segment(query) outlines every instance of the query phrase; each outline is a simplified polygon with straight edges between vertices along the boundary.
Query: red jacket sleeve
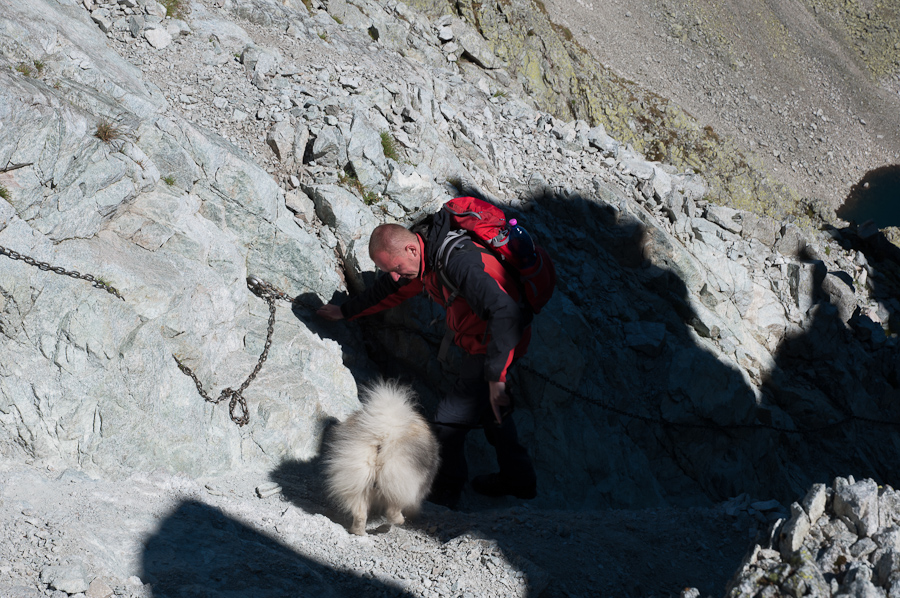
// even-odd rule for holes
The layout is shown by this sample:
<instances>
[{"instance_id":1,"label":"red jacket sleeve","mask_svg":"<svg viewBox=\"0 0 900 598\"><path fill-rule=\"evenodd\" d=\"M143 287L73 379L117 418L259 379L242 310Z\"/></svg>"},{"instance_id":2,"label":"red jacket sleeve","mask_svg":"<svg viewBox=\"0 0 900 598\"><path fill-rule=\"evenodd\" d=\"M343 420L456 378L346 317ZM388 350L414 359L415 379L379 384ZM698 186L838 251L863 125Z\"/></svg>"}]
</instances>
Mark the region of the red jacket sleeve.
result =
<instances>
[{"instance_id":1,"label":"red jacket sleeve","mask_svg":"<svg viewBox=\"0 0 900 598\"><path fill-rule=\"evenodd\" d=\"M396 306L423 291L423 282L419 279L401 279L395 282L389 274L383 274L376 279L374 285L341 305L341 311L344 317L349 320L379 312Z\"/></svg>"}]
</instances>

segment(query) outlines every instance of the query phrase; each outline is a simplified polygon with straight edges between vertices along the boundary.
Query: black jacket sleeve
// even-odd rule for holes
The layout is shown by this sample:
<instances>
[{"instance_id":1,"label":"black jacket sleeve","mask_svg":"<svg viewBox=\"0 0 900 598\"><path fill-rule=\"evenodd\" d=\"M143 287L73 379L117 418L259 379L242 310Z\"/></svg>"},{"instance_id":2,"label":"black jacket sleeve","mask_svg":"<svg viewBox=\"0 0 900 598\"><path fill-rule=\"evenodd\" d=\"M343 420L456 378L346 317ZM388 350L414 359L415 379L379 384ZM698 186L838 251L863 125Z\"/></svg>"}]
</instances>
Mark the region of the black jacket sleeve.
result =
<instances>
[{"instance_id":1,"label":"black jacket sleeve","mask_svg":"<svg viewBox=\"0 0 900 598\"><path fill-rule=\"evenodd\" d=\"M460 292L476 316L487 323L488 340L486 349L485 376L488 381L505 380L505 374L524 330L530 321L530 312L518 303L517 297L510 296L510 291L518 295L514 277L507 271L494 254L471 241L466 241L461 247L451 252L446 268L446 273L452 282L458 285Z\"/></svg>"}]
</instances>

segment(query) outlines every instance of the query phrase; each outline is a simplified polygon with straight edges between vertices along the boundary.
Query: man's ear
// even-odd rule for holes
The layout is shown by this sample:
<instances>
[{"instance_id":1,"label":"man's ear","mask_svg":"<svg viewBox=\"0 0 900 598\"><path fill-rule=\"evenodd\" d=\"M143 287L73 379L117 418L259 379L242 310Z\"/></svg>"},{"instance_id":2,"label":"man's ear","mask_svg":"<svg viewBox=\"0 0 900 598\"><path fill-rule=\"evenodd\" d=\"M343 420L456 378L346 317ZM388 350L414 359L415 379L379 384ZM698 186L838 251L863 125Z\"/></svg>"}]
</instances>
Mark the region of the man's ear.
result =
<instances>
[{"instance_id":1,"label":"man's ear","mask_svg":"<svg viewBox=\"0 0 900 598\"><path fill-rule=\"evenodd\" d=\"M411 253L413 257L418 257L419 248L418 243L412 243L412 242L406 245L406 251Z\"/></svg>"}]
</instances>

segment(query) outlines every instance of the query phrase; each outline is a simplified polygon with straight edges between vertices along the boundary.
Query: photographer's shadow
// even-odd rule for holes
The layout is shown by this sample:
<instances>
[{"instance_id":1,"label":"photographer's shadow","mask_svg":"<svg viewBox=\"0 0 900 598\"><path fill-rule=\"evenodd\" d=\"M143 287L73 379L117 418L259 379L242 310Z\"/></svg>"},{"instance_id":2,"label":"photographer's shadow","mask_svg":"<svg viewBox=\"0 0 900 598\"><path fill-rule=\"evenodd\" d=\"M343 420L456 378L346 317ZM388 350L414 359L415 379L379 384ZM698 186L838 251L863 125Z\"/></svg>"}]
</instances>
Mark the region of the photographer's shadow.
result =
<instances>
[{"instance_id":1,"label":"photographer's shadow","mask_svg":"<svg viewBox=\"0 0 900 598\"><path fill-rule=\"evenodd\" d=\"M312 556L307 556L276 538L232 517L215 507L193 500L188 500L181 503L164 519L156 532L144 544L141 579L150 584L153 598L197 597L274 598L305 596L327 597L381 595L385 592L400 596L409 596L400 586L331 568ZM317 543L322 539L320 534L313 537ZM305 530L293 530L298 534Z\"/></svg>"}]
</instances>

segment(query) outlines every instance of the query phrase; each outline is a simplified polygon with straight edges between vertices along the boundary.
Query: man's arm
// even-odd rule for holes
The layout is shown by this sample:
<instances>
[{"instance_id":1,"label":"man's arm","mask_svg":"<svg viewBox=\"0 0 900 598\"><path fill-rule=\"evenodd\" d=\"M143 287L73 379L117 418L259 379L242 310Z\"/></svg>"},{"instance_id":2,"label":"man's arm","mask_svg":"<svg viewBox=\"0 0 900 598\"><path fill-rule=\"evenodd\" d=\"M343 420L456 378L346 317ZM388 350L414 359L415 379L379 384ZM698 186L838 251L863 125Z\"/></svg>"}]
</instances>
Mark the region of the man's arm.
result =
<instances>
[{"instance_id":1,"label":"man's arm","mask_svg":"<svg viewBox=\"0 0 900 598\"><path fill-rule=\"evenodd\" d=\"M322 318L331 321L336 321L344 319L340 306L335 304L326 304L317 310L317 315Z\"/></svg>"},{"instance_id":2,"label":"man's arm","mask_svg":"<svg viewBox=\"0 0 900 598\"><path fill-rule=\"evenodd\" d=\"M518 295L517 282L491 252L456 250L451 256L445 271L452 281L458 284L462 295L475 314L487 323L487 330L490 336L486 349L485 372L486 379L491 382L505 382L507 370L512 360L515 350L530 319L527 311L521 308L516 297L510 296L508 288Z\"/></svg>"},{"instance_id":3,"label":"man's arm","mask_svg":"<svg viewBox=\"0 0 900 598\"><path fill-rule=\"evenodd\" d=\"M420 280L401 279L395 282L389 275L383 274L376 279L375 284L367 289L362 293L350 299L342 305L328 304L316 311L317 315L329 321L337 321L343 319L353 319L378 312L395 306L419 293L423 288Z\"/></svg>"}]
</instances>

